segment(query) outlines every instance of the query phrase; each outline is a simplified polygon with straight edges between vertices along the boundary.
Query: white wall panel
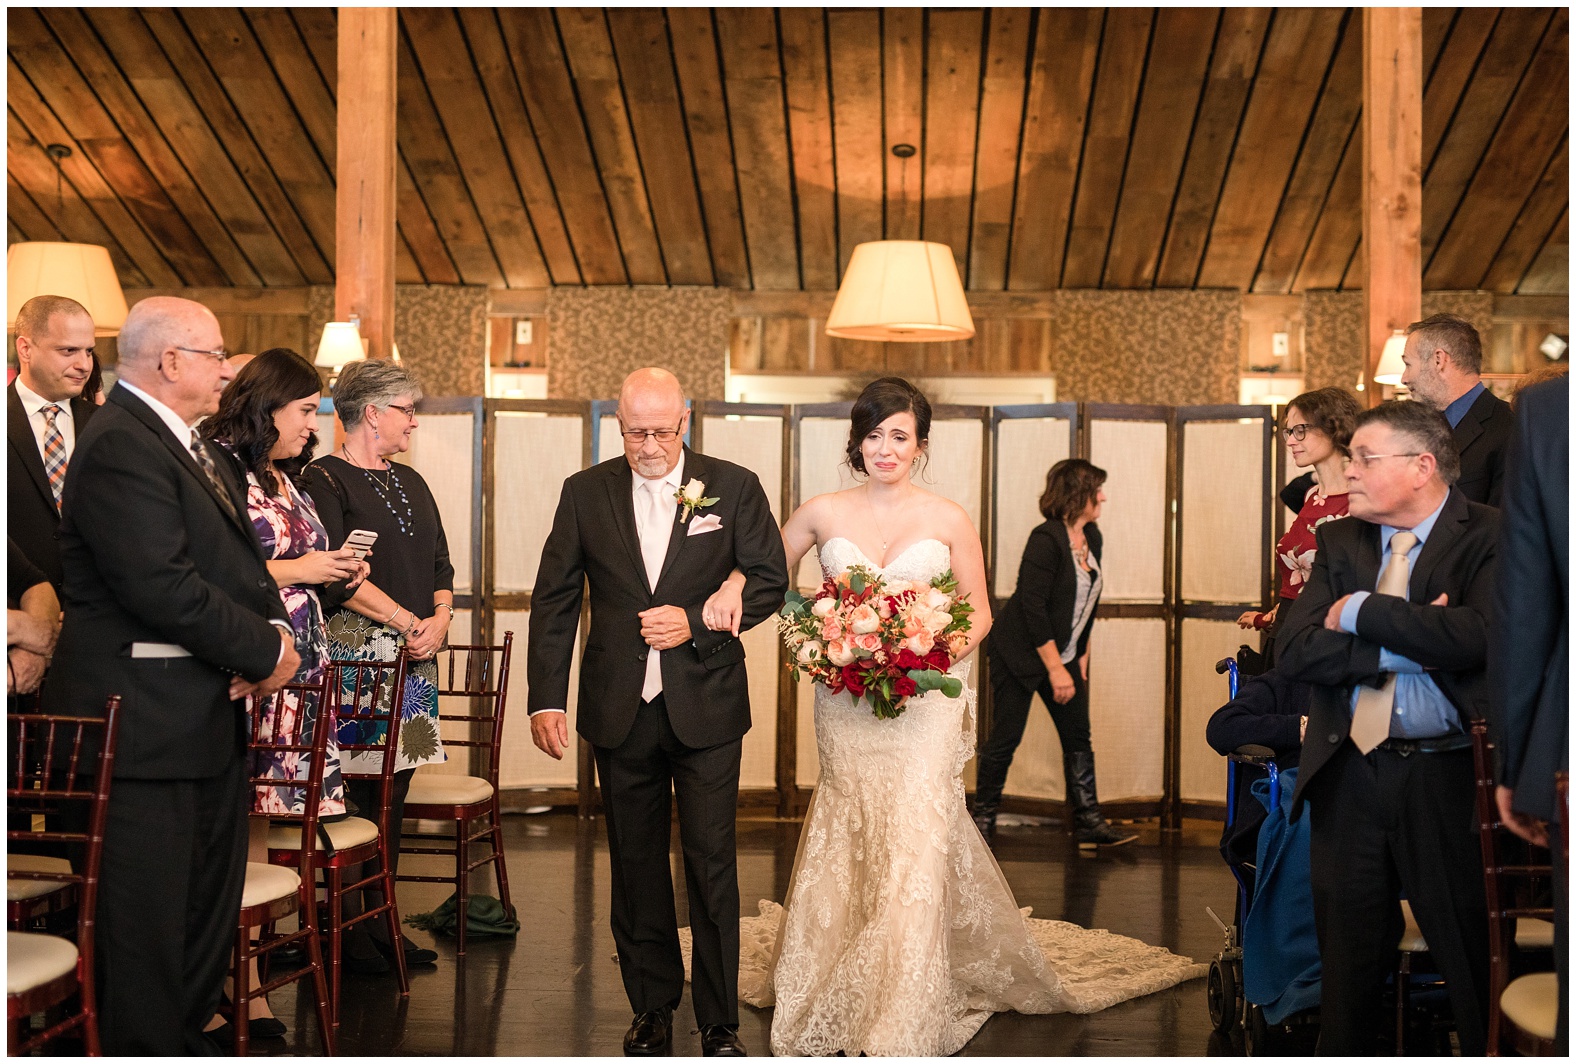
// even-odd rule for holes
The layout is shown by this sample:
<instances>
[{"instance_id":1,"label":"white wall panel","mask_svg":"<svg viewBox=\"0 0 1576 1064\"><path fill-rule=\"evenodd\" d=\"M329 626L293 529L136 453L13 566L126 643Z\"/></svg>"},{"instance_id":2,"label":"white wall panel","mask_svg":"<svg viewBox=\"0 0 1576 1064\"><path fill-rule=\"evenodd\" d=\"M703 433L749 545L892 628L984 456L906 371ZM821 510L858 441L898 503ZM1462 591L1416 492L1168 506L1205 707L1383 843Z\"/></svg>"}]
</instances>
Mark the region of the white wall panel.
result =
<instances>
[{"instance_id":1,"label":"white wall panel","mask_svg":"<svg viewBox=\"0 0 1576 1064\"><path fill-rule=\"evenodd\" d=\"M1163 778L1166 659L1165 621L1160 619L1097 619L1091 638L1090 712L1100 798L1104 801L1132 798L1156 798L1163 794Z\"/></svg>"},{"instance_id":2,"label":"white wall panel","mask_svg":"<svg viewBox=\"0 0 1576 1064\"><path fill-rule=\"evenodd\" d=\"M494 591L503 593L528 591L533 588L543 547L551 529L564 480L582 468L583 421L582 417L519 412L499 412L496 417L494 463L495 546L494 551Z\"/></svg>"},{"instance_id":3,"label":"white wall panel","mask_svg":"<svg viewBox=\"0 0 1576 1064\"><path fill-rule=\"evenodd\" d=\"M1204 800L1221 802L1225 800L1225 761L1206 744L1205 733L1208 721L1215 711L1229 700L1227 678L1214 672L1214 666L1221 658L1234 657L1246 635L1234 622L1187 619L1182 621L1181 714L1180 734L1181 748L1181 797L1185 800Z\"/></svg>"},{"instance_id":4,"label":"white wall panel","mask_svg":"<svg viewBox=\"0 0 1576 1064\"><path fill-rule=\"evenodd\" d=\"M995 485L996 524L995 593L1000 598L1009 597L1015 589L1021 557L1029 535L1043 520L1037 504L1044 488L1046 474L1055 463L1070 456L1070 423L1064 418L1003 419L998 423Z\"/></svg>"},{"instance_id":5,"label":"white wall panel","mask_svg":"<svg viewBox=\"0 0 1576 1064\"><path fill-rule=\"evenodd\" d=\"M576 731L580 657L578 643L572 660L568 691L568 715L569 747L562 760L555 760L536 748L531 738L528 713L527 652L530 616L528 611L500 611L495 614L494 625L500 644L503 632L513 630L514 637L508 705L501 759L500 787L575 787L577 764L576 746L578 739Z\"/></svg>"},{"instance_id":6,"label":"white wall panel","mask_svg":"<svg viewBox=\"0 0 1576 1064\"><path fill-rule=\"evenodd\" d=\"M435 498L447 541L450 559L454 569L454 592L467 593L471 590L472 560L472 515L474 418L472 414L437 414L421 413L417 430L411 435L412 445L404 459L423 477Z\"/></svg>"},{"instance_id":7,"label":"white wall panel","mask_svg":"<svg viewBox=\"0 0 1576 1064\"><path fill-rule=\"evenodd\" d=\"M1102 562L1104 585L1103 602L1161 602L1164 596L1165 530L1169 515L1166 492L1167 426L1161 422L1094 421L1091 426L1091 461L1109 474L1103 490L1109 496L1098 524L1104 538Z\"/></svg>"},{"instance_id":8,"label":"white wall panel","mask_svg":"<svg viewBox=\"0 0 1576 1064\"><path fill-rule=\"evenodd\" d=\"M1264 508L1263 473L1263 421L1184 422L1182 426L1181 593L1185 602L1259 602L1262 568L1265 563L1262 524Z\"/></svg>"},{"instance_id":9,"label":"white wall panel","mask_svg":"<svg viewBox=\"0 0 1576 1064\"><path fill-rule=\"evenodd\" d=\"M931 426L928 463L924 463L915 483L960 505L968 514L976 530L981 526L985 423L978 419L934 419Z\"/></svg>"},{"instance_id":10,"label":"white wall panel","mask_svg":"<svg viewBox=\"0 0 1576 1064\"><path fill-rule=\"evenodd\" d=\"M786 670L779 665L778 654L779 639L775 622L769 619L740 636L745 647L752 724L743 741L740 783L743 788L776 788L776 754L778 685L787 679Z\"/></svg>"},{"instance_id":11,"label":"white wall panel","mask_svg":"<svg viewBox=\"0 0 1576 1064\"><path fill-rule=\"evenodd\" d=\"M799 462L799 489L797 505L818 495L850 488L858 482L846 461L846 447L850 424L847 419L803 418L800 423L798 456ZM799 589L807 591L819 587L822 580L819 567L818 552L812 547L801 563L797 576Z\"/></svg>"},{"instance_id":12,"label":"white wall panel","mask_svg":"<svg viewBox=\"0 0 1576 1064\"><path fill-rule=\"evenodd\" d=\"M423 766L417 772L470 775L470 756L473 748L446 745L447 761ZM471 641L474 615L472 610L456 610L450 626L448 642L452 644L465 644ZM457 721L440 721L440 736L446 744L451 740L470 738L468 723ZM441 713L465 714L469 712L469 699L445 695L439 699ZM439 653L439 687L447 686L448 653ZM456 682L463 682L463 672L460 672ZM464 666L456 666L458 672Z\"/></svg>"},{"instance_id":13,"label":"white wall panel","mask_svg":"<svg viewBox=\"0 0 1576 1064\"><path fill-rule=\"evenodd\" d=\"M746 467L756 474L769 501L774 519L780 527L788 516L780 512L784 472L782 461L782 434L787 426L782 417L734 416L709 416L704 419L702 449L706 453Z\"/></svg>"}]
</instances>

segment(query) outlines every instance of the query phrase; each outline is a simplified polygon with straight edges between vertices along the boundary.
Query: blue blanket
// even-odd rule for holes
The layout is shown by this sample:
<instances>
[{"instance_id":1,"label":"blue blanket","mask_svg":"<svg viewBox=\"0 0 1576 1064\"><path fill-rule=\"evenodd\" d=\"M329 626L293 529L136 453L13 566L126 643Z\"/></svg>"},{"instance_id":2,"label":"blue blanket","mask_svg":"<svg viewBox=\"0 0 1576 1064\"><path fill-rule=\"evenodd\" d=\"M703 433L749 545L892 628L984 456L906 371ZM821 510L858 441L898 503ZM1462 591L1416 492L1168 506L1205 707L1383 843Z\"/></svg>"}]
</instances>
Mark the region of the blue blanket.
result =
<instances>
[{"instance_id":1,"label":"blue blanket","mask_svg":"<svg viewBox=\"0 0 1576 1064\"><path fill-rule=\"evenodd\" d=\"M1294 823L1288 820L1298 769L1292 768L1280 773L1279 808L1271 807L1269 779L1254 781L1250 793L1268 810L1257 844L1257 872L1253 899L1242 930L1244 990L1247 1001L1262 1007L1267 1024L1278 1024L1293 1013L1319 1006L1321 970L1313 909L1310 861L1310 817L1304 814Z\"/></svg>"}]
</instances>

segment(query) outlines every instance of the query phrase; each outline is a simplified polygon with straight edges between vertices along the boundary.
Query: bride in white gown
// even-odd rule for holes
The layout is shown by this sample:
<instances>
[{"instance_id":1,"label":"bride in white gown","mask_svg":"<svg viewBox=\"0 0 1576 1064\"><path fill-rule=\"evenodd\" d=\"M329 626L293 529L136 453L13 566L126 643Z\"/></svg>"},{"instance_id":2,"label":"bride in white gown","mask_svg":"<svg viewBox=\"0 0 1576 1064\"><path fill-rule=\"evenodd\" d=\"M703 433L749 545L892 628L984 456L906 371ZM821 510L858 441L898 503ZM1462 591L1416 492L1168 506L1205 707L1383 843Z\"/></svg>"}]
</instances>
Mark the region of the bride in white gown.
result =
<instances>
[{"instance_id":1,"label":"bride in white gown","mask_svg":"<svg viewBox=\"0 0 1576 1064\"><path fill-rule=\"evenodd\" d=\"M1130 938L1020 914L1004 876L966 810L962 770L974 754L975 705L966 684L972 652L991 627L989 600L979 536L961 507L911 483L914 462L922 456L931 414L924 396L905 381L887 377L868 386L854 407L848 459L865 484L808 500L782 529L791 573L813 545L827 579L860 564L894 579L926 582L950 567L975 610L969 645L951 674L965 680L965 696L951 699L939 690L911 697L898 719L877 719L866 702L815 687L815 724L820 776L803 828L785 906L760 902L761 915L741 920L740 999L759 1007L775 1005L770 1048L777 1055L950 1055L962 1047L994 1011L1089 1013L1203 974L1205 966ZM720 629L734 624L733 587L727 583L705 607L707 625Z\"/></svg>"}]
</instances>

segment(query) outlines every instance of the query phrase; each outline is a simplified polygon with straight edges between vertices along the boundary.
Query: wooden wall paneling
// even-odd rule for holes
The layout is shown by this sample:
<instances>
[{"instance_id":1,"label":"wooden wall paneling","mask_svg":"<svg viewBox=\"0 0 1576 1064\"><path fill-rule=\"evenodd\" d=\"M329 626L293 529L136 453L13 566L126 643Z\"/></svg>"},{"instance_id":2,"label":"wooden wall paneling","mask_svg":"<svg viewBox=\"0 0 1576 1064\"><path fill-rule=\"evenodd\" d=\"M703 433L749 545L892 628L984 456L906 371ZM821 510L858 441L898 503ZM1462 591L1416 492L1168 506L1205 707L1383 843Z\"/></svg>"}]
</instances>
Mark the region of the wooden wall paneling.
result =
<instances>
[{"instance_id":1,"label":"wooden wall paneling","mask_svg":"<svg viewBox=\"0 0 1576 1064\"><path fill-rule=\"evenodd\" d=\"M922 8L883 8L881 30L885 184L884 239L917 240L921 234L925 155L921 153L905 159L891 154L892 145L906 143L920 150L924 147L925 121L924 117L925 67L924 44L926 13Z\"/></svg>"},{"instance_id":2,"label":"wooden wall paneling","mask_svg":"<svg viewBox=\"0 0 1576 1064\"><path fill-rule=\"evenodd\" d=\"M631 281L600 174L590 146L552 12L546 8L508 8L497 11L516 79L543 154L576 255L584 284L625 284Z\"/></svg>"},{"instance_id":3,"label":"wooden wall paneling","mask_svg":"<svg viewBox=\"0 0 1576 1064\"><path fill-rule=\"evenodd\" d=\"M9 243L19 243L28 240L27 236L12 219L8 215L7 224L7 238Z\"/></svg>"},{"instance_id":4,"label":"wooden wall paneling","mask_svg":"<svg viewBox=\"0 0 1576 1064\"><path fill-rule=\"evenodd\" d=\"M9 17L8 43L14 55L42 55L55 49L55 38L75 65L58 65L36 82L47 94L67 92L65 106L56 105L54 111L67 118L80 117L80 111L102 116L101 133L79 131L79 141L96 142L101 136L109 142L127 142L156 182L230 284L262 284L262 278L236 242L231 229L216 214L151 117L77 8L44 8L37 11L18 10ZM276 276L299 277L295 265L271 232L265 232L266 251L280 267ZM46 44L41 16L55 33ZM92 91L70 91L84 81Z\"/></svg>"},{"instance_id":5,"label":"wooden wall paneling","mask_svg":"<svg viewBox=\"0 0 1576 1064\"><path fill-rule=\"evenodd\" d=\"M1361 18L1349 17L1316 107L1252 282L1253 293L1289 293L1320 214L1325 205L1345 148L1357 127L1362 107L1362 61Z\"/></svg>"},{"instance_id":6,"label":"wooden wall paneling","mask_svg":"<svg viewBox=\"0 0 1576 1064\"><path fill-rule=\"evenodd\" d=\"M558 201L510 63L495 8L458 8L459 18L488 103L541 252L553 284L574 285L583 283L579 265Z\"/></svg>"},{"instance_id":7,"label":"wooden wall paneling","mask_svg":"<svg viewBox=\"0 0 1576 1064\"><path fill-rule=\"evenodd\" d=\"M603 8L565 7L556 10L556 18L586 128L619 237L631 283L658 285L669 283L662 248L659 244L650 199L630 124L618 63L615 58Z\"/></svg>"},{"instance_id":8,"label":"wooden wall paneling","mask_svg":"<svg viewBox=\"0 0 1576 1064\"><path fill-rule=\"evenodd\" d=\"M1098 9L1045 9L1040 12L1021 145L1007 288L1018 290L1042 290L1057 287L1061 275L1066 239L1104 13Z\"/></svg>"},{"instance_id":9,"label":"wooden wall paneling","mask_svg":"<svg viewBox=\"0 0 1576 1064\"><path fill-rule=\"evenodd\" d=\"M966 286L972 290L1005 288L1020 140L1022 130L1027 79L1026 69L1033 10L1026 8L994 8L989 11L983 65L975 155L974 188Z\"/></svg>"},{"instance_id":10,"label":"wooden wall paneling","mask_svg":"<svg viewBox=\"0 0 1576 1064\"><path fill-rule=\"evenodd\" d=\"M1162 8L1157 15L1144 87L1133 129L1129 157L1138 164L1126 167L1102 280L1105 287L1146 288L1153 285L1168 218L1181 174L1204 85L1212 45L1220 22L1220 11L1206 8Z\"/></svg>"},{"instance_id":11,"label":"wooden wall paneling","mask_svg":"<svg viewBox=\"0 0 1576 1064\"><path fill-rule=\"evenodd\" d=\"M401 12L409 45L419 69L413 73L423 81L447 138L506 284L510 287L542 287L551 281L486 96L452 8L410 7Z\"/></svg>"},{"instance_id":12,"label":"wooden wall paneling","mask_svg":"<svg viewBox=\"0 0 1576 1064\"><path fill-rule=\"evenodd\" d=\"M399 151L396 160L397 223L426 284L460 284L459 272L413 177L403 151Z\"/></svg>"},{"instance_id":13,"label":"wooden wall paneling","mask_svg":"<svg viewBox=\"0 0 1576 1064\"><path fill-rule=\"evenodd\" d=\"M725 92L735 151L734 161L741 195L744 226L749 248L753 286L759 288L795 288L801 286L795 226L789 224L788 207L793 201L784 100L784 86L774 14L771 9L721 8L714 11L720 40Z\"/></svg>"},{"instance_id":14,"label":"wooden wall paneling","mask_svg":"<svg viewBox=\"0 0 1576 1064\"><path fill-rule=\"evenodd\" d=\"M1339 288L1342 284L1361 238L1361 148L1360 119L1348 141L1292 285L1292 291Z\"/></svg>"},{"instance_id":15,"label":"wooden wall paneling","mask_svg":"<svg viewBox=\"0 0 1576 1064\"><path fill-rule=\"evenodd\" d=\"M96 9L90 15L106 41L116 41L112 48L137 46L136 60L147 80L137 88L156 113L171 107L170 126L180 125L180 138L197 148L189 159L210 180L207 170L230 166L235 169L308 283L330 283L333 242L332 184L328 184L327 236L312 231L276 170L209 64L204 52L215 44L195 44L178 14L173 9L143 9L139 11ZM324 213L320 206L314 221L321 224ZM216 190L209 195L241 195ZM286 161L287 170L297 164Z\"/></svg>"},{"instance_id":16,"label":"wooden wall paneling","mask_svg":"<svg viewBox=\"0 0 1576 1064\"><path fill-rule=\"evenodd\" d=\"M1346 13L1338 10L1278 8L1227 173L1197 283L1201 287L1250 287L1326 77Z\"/></svg>"},{"instance_id":17,"label":"wooden wall paneling","mask_svg":"<svg viewBox=\"0 0 1576 1064\"><path fill-rule=\"evenodd\" d=\"M884 198L883 183L885 149L882 134L880 14L872 10L831 9L827 12L831 75L837 200L839 275L846 269L853 249L858 243L883 239Z\"/></svg>"},{"instance_id":18,"label":"wooden wall paneling","mask_svg":"<svg viewBox=\"0 0 1576 1064\"><path fill-rule=\"evenodd\" d=\"M7 215L11 242L30 241L68 241L53 221L44 214L18 182L13 174L8 173Z\"/></svg>"},{"instance_id":19,"label":"wooden wall paneling","mask_svg":"<svg viewBox=\"0 0 1576 1064\"><path fill-rule=\"evenodd\" d=\"M1127 166L1137 104L1145 72L1153 26L1153 12L1148 8L1124 7L1108 10L1090 108L1060 288L1099 287L1104 271L1110 236Z\"/></svg>"},{"instance_id":20,"label":"wooden wall paneling","mask_svg":"<svg viewBox=\"0 0 1576 1064\"><path fill-rule=\"evenodd\" d=\"M783 7L778 13L797 210L803 286L816 289L836 288L839 280L837 209L826 16L821 8Z\"/></svg>"},{"instance_id":21,"label":"wooden wall paneling","mask_svg":"<svg viewBox=\"0 0 1576 1064\"><path fill-rule=\"evenodd\" d=\"M1473 77L1479 58L1500 14L1500 9L1491 7L1461 7L1450 26L1448 36L1440 42L1437 58L1428 51L1430 25L1449 13L1449 9L1424 8L1425 42L1425 89L1423 139L1423 162L1426 175L1466 89Z\"/></svg>"},{"instance_id":22,"label":"wooden wall paneling","mask_svg":"<svg viewBox=\"0 0 1576 1064\"><path fill-rule=\"evenodd\" d=\"M1433 289L1478 288L1492 263L1493 256L1515 222L1565 135L1569 124L1568 102L1569 96L1568 11L1557 11L1456 212L1457 219L1445 232L1424 270L1424 284Z\"/></svg>"},{"instance_id":23,"label":"wooden wall paneling","mask_svg":"<svg viewBox=\"0 0 1576 1064\"><path fill-rule=\"evenodd\" d=\"M1223 12L1198 113L1195 120L1180 184L1177 188L1155 282L1158 287L1191 288L1196 281L1215 211L1266 37L1274 12L1268 9L1226 8Z\"/></svg>"},{"instance_id":24,"label":"wooden wall paneling","mask_svg":"<svg viewBox=\"0 0 1576 1064\"><path fill-rule=\"evenodd\" d=\"M666 22L659 10L644 8L608 8L607 23L617 61L614 78L621 76L639 163L670 284L712 286L714 279L692 156L687 138ZM619 91L616 79L612 91Z\"/></svg>"},{"instance_id":25,"label":"wooden wall paneling","mask_svg":"<svg viewBox=\"0 0 1576 1064\"><path fill-rule=\"evenodd\" d=\"M981 88L980 83L984 16L982 10L934 10L928 14L925 90L925 131L922 148L923 170L922 239L948 244L954 254L960 277L968 278L969 236Z\"/></svg>"},{"instance_id":26,"label":"wooden wall paneling","mask_svg":"<svg viewBox=\"0 0 1576 1064\"><path fill-rule=\"evenodd\" d=\"M398 148L409 167L412 177L464 284L504 285L504 278L483 224L462 177L451 146L411 51L406 35L402 32L399 39L397 120Z\"/></svg>"},{"instance_id":27,"label":"wooden wall paneling","mask_svg":"<svg viewBox=\"0 0 1576 1064\"><path fill-rule=\"evenodd\" d=\"M61 229L74 233L102 226L150 283L165 285L191 284L192 278L182 273L166 258L161 245L152 240L76 141L60 123L12 58L8 64L7 101L11 118L8 130L8 167L41 204L56 194L57 187L69 187L82 200L92 224L80 212L60 210ZM57 166L43 153L43 146L60 142L74 151ZM204 272L210 276L218 274L217 268ZM24 158L20 161L12 156L20 151Z\"/></svg>"},{"instance_id":28,"label":"wooden wall paneling","mask_svg":"<svg viewBox=\"0 0 1576 1064\"><path fill-rule=\"evenodd\" d=\"M709 8L673 8L666 11L672 51L707 232L716 283L735 288L750 287L749 266L716 40Z\"/></svg>"},{"instance_id":29,"label":"wooden wall paneling","mask_svg":"<svg viewBox=\"0 0 1576 1064\"><path fill-rule=\"evenodd\" d=\"M1423 247L1425 267L1443 236L1551 22L1552 16L1547 8L1505 8L1500 15L1426 173L1423 188Z\"/></svg>"},{"instance_id":30,"label":"wooden wall paneling","mask_svg":"<svg viewBox=\"0 0 1576 1064\"><path fill-rule=\"evenodd\" d=\"M1479 287L1497 292L1514 293L1565 212L1569 191L1569 147L1567 131L1495 256Z\"/></svg>"},{"instance_id":31,"label":"wooden wall paneling","mask_svg":"<svg viewBox=\"0 0 1576 1064\"><path fill-rule=\"evenodd\" d=\"M208 9L187 8L180 17L217 78L309 233L315 250L331 271L333 265L336 218L336 192L333 174L314 146L239 9L217 7ZM305 246L287 239L299 261L312 262ZM313 267L308 265L302 268L310 277Z\"/></svg>"},{"instance_id":32,"label":"wooden wall paneling","mask_svg":"<svg viewBox=\"0 0 1576 1064\"><path fill-rule=\"evenodd\" d=\"M1544 246L1523 277L1517 289L1519 294L1534 294L1555 293L1566 295L1569 291L1568 205Z\"/></svg>"}]
</instances>

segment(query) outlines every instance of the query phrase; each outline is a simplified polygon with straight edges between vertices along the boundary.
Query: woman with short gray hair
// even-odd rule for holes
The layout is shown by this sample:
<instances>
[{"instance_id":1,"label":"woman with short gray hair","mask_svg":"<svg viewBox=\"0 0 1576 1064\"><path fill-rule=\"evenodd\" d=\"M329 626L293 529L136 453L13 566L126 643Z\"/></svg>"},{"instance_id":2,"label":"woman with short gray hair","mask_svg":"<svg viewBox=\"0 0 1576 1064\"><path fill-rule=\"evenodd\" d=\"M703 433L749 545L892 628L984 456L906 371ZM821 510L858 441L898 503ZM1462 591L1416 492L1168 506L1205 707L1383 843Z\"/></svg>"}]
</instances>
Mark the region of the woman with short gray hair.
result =
<instances>
[{"instance_id":1,"label":"woman with short gray hair","mask_svg":"<svg viewBox=\"0 0 1576 1064\"><path fill-rule=\"evenodd\" d=\"M408 451L417 421L415 404L421 396L420 385L408 370L387 360L369 359L345 365L332 391L336 412L345 431L344 445L309 465L303 479L333 546L341 545L353 530L377 532L368 578L351 593L340 584L324 588L330 658L336 661L392 661L403 646L412 660L401 705L401 721L389 823L399 825L414 769L422 765L446 760L438 729L436 653L445 643L453 613L453 572L440 513L429 486L411 466L390 462L390 456ZM387 970L387 964L356 929L346 934L346 968L370 974ZM366 818L376 818L376 785L368 779L347 780L347 792ZM342 746L376 741L370 722L342 719L339 738ZM374 757L345 751L345 773L376 773L382 766ZM404 940L406 965L435 962L437 954ZM346 671L343 695L354 698L354 672ZM376 945L392 956L389 945L375 941L380 930L370 929ZM397 864L398 848L394 845L392 864Z\"/></svg>"}]
</instances>

